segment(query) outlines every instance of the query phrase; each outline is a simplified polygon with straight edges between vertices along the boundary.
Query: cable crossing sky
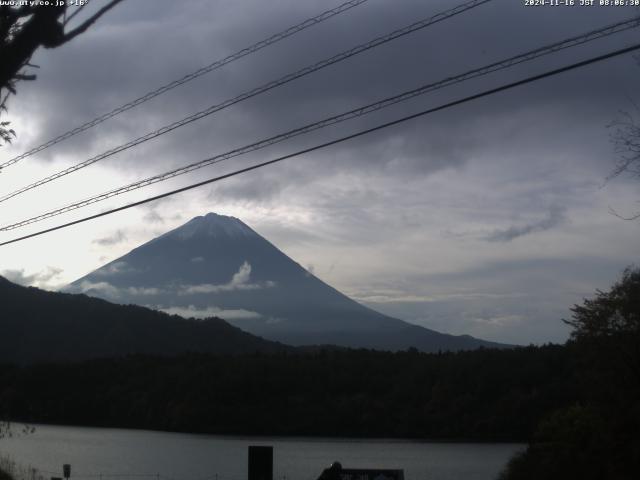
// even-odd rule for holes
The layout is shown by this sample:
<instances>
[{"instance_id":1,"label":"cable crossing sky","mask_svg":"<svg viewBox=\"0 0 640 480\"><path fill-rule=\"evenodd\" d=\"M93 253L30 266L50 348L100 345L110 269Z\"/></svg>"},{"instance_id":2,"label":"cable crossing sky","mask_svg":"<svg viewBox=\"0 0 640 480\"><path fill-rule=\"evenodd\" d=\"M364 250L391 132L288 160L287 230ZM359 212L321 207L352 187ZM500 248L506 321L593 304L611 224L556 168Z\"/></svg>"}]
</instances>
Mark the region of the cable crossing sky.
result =
<instances>
[{"instance_id":1,"label":"cable crossing sky","mask_svg":"<svg viewBox=\"0 0 640 480\"><path fill-rule=\"evenodd\" d=\"M5 195L0 198L0 203L33 189L96 163L109 157L153 139L227 108L235 104L256 96L337 63L374 48L437 23L448 19L482 5L493 0L472 0L409 25L384 35L311 65L267 83L218 104L213 105L208 108L121 145L37 181Z\"/></svg>"},{"instance_id":2,"label":"cable crossing sky","mask_svg":"<svg viewBox=\"0 0 640 480\"><path fill-rule=\"evenodd\" d=\"M448 86L495 72L569 48L573 47L633 28L640 26L640 16L619 22L527 52L429 84L384 99L280 134L263 140L156 175L44 213L19 222L0 227L0 231L9 231L103 201L113 197L164 181L177 176L282 142L286 140L377 111Z\"/></svg>"},{"instance_id":3,"label":"cable crossing sky","mask_svg":"<svg viewBox=\"0 0 640 480\"><path fill-rule=\"evenodd\" d=\"M98 125L103 122L197 78L211 72L237 60L278 42L353 8L370 0L350 0L334 8L286 29L254 44L186 75L181 78L164 85L134 100L114 109L60 135L1 164L0 169L5 168L63 141Z\"/></svg>"},{"instance_id":4,"label":"cable crossing sky","mask_svg":"<svg viewBox=\"0 0 640 480\"><path fill-rule=\"evenodd\" d=\"M640 50L640 42L636 44L579 62L575 63L494 88L451 102L407 116L346 136L267 161L260 163L168 192L73 221L0 243L0 246L4 246L75 225L138 206L219 181L302 155L334 145L384 129L433 113L501 92L580 68L609 59Z\"/></svg>"}]
</instances>

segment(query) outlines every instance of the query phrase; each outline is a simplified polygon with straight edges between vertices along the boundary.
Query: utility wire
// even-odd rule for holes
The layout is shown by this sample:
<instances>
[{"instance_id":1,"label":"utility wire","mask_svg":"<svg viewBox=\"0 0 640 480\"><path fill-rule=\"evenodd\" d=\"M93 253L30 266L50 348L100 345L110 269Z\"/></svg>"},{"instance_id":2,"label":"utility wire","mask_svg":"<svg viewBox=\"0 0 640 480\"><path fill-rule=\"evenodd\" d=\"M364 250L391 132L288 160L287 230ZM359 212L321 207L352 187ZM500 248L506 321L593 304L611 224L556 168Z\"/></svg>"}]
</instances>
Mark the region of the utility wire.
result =
<instances>
[{"instance_id":1,"label":"utility wire","mask_svg":"<svg viewBox=\"0 0 640 480\"><path fill-rule=\"evenodd\" d=\"M552 44L454 76L404 92L400 94L300 127L263 140L174 169L76 202L44 213L16 223L0 227L0 231L8 231L34 223L105 200L109 198L155 184L186 173L282 142L286 140L377 111L390 106L448 86L485 75L568 48L608 36L632 28L640 26L640 16L639 16Z\"/></svg>"},{"instance_id":2,"label":"utility wire","mask_svg":"<svg viewBox=\"0 0 640 480\"><path fill-rule=\"evenodd\" d=\"M243 101L263 93L334 64L342 61L396 39L455 16L493 0L473 0L409 25L342 52L336 55L262 85L223 102L191 115L180 120L95 156L5 195L0 198L0 203L35 188L89 166L113 155L165 134Z\"/></svg>"},{"instance_id":3,"label":"utility wire","mask_svg":"<svg viewBox=\"0 0 640 480\"><path fill-rule=\"evenodd\" d=\"M427 115L520 86L531 83L569 71L632 52L640 49L640 42L639 43L560 68L549 71L476 94L404 117L346 136L267 161L247 167L222 175L142 200L63 224L0 243L3 246L62 229L164 198L251 171L295 157L318 150L356 138Z\"/></svg>"},{"instance_id":4,"label":"utility wire","mask_svg":"<svg viewBox=\"0 0 640 480\"><path fill-rule=\"evenodd\" d=\"M179 79L164 85L138 98L96 118L58 136L1 164L0 169L7 167L80 133L94 127L107 120L146 102L175 88L222 67L228 64L287 38L364 3L370 0L350 0L336 7L273 35L252 45L186 75Z\"/></svg>"}]
</instances>

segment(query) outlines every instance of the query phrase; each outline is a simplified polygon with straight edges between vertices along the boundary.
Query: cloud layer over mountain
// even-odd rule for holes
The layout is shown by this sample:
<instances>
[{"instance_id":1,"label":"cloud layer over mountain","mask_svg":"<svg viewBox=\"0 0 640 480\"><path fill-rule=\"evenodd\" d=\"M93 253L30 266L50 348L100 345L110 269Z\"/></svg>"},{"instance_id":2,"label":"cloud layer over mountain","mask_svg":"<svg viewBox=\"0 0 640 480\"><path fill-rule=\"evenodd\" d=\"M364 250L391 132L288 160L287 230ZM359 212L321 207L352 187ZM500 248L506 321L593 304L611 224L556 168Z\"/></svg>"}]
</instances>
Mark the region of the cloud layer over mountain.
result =
<instances>
[{"instance_id":1,"label":"cloud layer over mountain","mask_svg":"<svg viewBox=\"0 0 640 480\"><path fill-rule=\"evenodd\" d=\"M616 161L606 126L637 99L640 68L630 55L431 115L401 126L150 205L1 249L0 266L24 284L60 286L195 216L211 210L240 217L302 265L313 265L316 276L383 312L433 329L517 343L563 341L568 333L560 318L569 316L569 306L614 281L625 266L638 260L638 223L621 221L608 211L634 212L640 195L636 178L604 182ZM638 13L632 8L568 7L527 8L520 2L498 0L240 104L4 204L3 224L225 151L346 110L608 24ZM81 37L60 49L41 51L32 61L40 66L37 81L21 84L8 109L19 136L13 145L0 148L0 156L6 159L150 90L337 4L319 0L274 2L189 0L126 1ZM206 76L2 172L2 191L16 188L235 95L385 33L453 6L450 1L373 1ZM437 92L389 109L91 207L83 213L94 213L331 139L476 92L636 42L637 32L631 31ZM1 233L0 240L13 238L13 233ZM80 217L80 212L57 220Z\"/></svg>"}]
</instances>

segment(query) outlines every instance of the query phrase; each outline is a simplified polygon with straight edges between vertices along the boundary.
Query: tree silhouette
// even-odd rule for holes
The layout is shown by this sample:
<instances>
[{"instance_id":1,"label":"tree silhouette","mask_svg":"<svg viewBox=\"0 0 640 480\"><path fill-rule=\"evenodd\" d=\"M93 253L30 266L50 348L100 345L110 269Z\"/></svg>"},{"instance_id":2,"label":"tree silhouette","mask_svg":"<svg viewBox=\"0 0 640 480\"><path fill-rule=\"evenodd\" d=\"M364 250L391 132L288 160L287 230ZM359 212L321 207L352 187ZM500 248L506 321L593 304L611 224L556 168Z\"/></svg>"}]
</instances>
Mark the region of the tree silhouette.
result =
<instances>
[{"instance_id":1,"label":"tree silhouette","mask_svg":"<svg viewBox=\"0 0 640 480\"><path fill-rule=\"evenodd\" d=\"M609 176L607 180L623 175L628 175L640 179L640 106L633 102L633 110L621 112L619 118L612 122L608 127L612 130L610 136L618 157L616 165L613 171ZM612 210L613 214L625 220L635 220L640 219L640 212L625 216L619 214Z\"/></svg>"},{"instance_id":2,"label":"tree silhouette","mask_svg":"<svg viewBox=\"0 0 640 480\"><path fill-rule=\"evenodd\" d=\"M578 400L574 405L558 410L539 423L538 429L527 449L513 458L499 480L569 479L576 478L583 480L628 480L639 478L640 466L640 441L637 434L640 429L640 268L629 267L625 270L621 279L607 291L597 291L595 296L572 308L572 319L564 321L572 327L571 340L567 346L574 358L573 368Z\"/></svg>"},{"instance_id":3,"label":"tree silhouette","mask_svg":"<svg viewBox=\"0 0 640 480\"><path fill-rule=\"evenodd\" d=\"M585 300L582 305L575 305L572 309L572 319L564 322L573 327L571 338L579 344L583 344L598 356L599 364L609 364L610 370L618 376L624 377L628 385L640 388L640 268L629 268L624 271L621 279L606 292L598 291L594 298Z\"/></svg>"},{"instance_id":4,"label":"tree silhouette","mask_svg":"<svg viewBox=\"0 0 640 480\"><path fill-rule=\"evenodd\" d=\"M4 5L0 6L0 115L7 113L7 98L16 92L16 82L34 80L36 76L31 69L38 67L29 63L32 56L39 47L55 48L65 44L86 31L103 15L123 0L110 0L102 7L75 27L69 27L72 20L85 9L89 1L81 1L79 6L71 11L68 5L22 5L14 6ZM0 142L10 142L15 133L9 126L9 121L0 121Z\"/></svg>"}]
</instances>

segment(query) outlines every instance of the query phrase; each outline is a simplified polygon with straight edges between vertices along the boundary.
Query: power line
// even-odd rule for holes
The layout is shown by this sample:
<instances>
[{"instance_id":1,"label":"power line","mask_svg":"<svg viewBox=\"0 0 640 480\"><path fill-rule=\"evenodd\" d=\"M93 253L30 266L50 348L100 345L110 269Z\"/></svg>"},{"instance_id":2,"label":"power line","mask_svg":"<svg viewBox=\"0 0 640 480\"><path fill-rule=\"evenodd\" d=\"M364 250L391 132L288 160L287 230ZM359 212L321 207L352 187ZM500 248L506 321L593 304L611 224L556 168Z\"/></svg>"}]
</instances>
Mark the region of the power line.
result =
<instances>
[{"instance_id":1,"label":"power line","mask_svg":"<svg viewBox=\"0 0 640 480\"><path fill-rule=\"evenodd\" d=\"M627 47L563 67L549 71L479 93L407 116L349 135L270 160L174 190L142 200L73 221L0 243L0 246L4 246L75 225L164 198L251 171L295 157L337 144L403 123L407 121L485 97L520 86L531 83L572 70L632 52L640 49L640 42L631 46Z\"/></svg>"},{"instance_id":2,"label":"power line","mask_svg":"<svg viewBox=\"0 0 640 480\"><path fill-rule=\"evenodd\" d=\"M370 0L350 0L332 9L325 11L318 15L286 29L254 44L186 75L179 79L164 85L138 98L58 136L1 164L0 169L14 164L27 157L35 154L82 132L94 127L103 122L184 84L253 53L287 38L364 3Z\"/></svg>"},{"instance_id":3,"label":"power line","mask_svg":"<svg viewBox=\"0 0 640 480\"><path fill-rule=\"evenodd\" d=\"M602 38L640 25L640 16L626 20L530 51L476 69L407 91L397 95L291 130L263 140L174 169L76 202L12 224L0 227L0 231L9 231L103 201L113 197L164 181L177 176L279 143L298 136L374 112L436 90L491 73L562 50Z\"/></svg>"},{"instance_id":4,"label":"power line","mask_svg":"<svg viewBox=\"0 0 640 480\"><path fill-rule=\"evenodd\" d=\"M473 0L414 23L340 53L336 55L262 85L223 102L209 107L201 111L140 137L37 181L1 197L0 203L28 191L89 166L113 155L165 134L243 101L288 83L302 77L404 36L455 16L493 0Z\"/></svg>"}]
</instances>

